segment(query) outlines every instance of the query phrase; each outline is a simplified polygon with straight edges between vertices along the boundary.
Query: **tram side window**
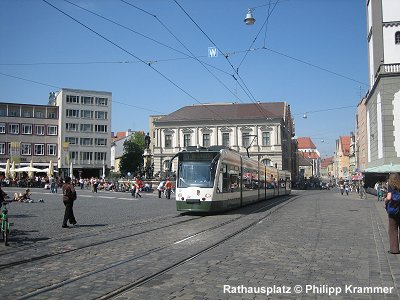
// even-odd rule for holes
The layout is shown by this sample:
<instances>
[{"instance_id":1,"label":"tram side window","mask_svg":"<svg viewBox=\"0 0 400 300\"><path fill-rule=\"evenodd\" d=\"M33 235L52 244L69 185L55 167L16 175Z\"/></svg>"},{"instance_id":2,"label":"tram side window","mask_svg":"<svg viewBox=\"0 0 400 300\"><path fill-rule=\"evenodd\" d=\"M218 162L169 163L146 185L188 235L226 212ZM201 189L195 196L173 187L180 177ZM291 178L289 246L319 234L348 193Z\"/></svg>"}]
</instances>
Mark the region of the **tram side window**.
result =
<instances>
[{"instance_id":1,"label":"tram side window","mask_svg":"<svg viewBox=\"0 0 400 300\"><path fill-rule=\"evenodd\" d=\"M235 192L240 190L239 173L239 167L230 165L223 164L222 168L221 169L219 181L221 182L222 180L222 192L224 193L228 193Z\"/></svg>"},{"instance_id":2,"label":"tram side window","mask_svg":"<svg viewBox=\"0 0 400 300\"><path fill-rule=\"evenodd\" d=\"M251 190L258 189L259 187L258 178L258 174L257 170L252 169L244 167L243 170L243 190Z\"/></svg>"}]
</instances>

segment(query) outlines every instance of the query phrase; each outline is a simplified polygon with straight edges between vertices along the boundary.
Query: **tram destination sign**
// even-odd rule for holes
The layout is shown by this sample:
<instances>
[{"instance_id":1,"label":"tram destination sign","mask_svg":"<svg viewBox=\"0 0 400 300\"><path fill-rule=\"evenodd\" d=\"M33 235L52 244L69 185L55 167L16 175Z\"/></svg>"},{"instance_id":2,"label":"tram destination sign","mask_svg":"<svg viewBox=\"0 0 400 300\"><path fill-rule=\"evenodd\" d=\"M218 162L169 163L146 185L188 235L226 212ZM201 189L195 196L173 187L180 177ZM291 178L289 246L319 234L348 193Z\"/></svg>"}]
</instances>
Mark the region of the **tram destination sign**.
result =
<instances>
[{"instance_id":1,"label":"tram destination sign","mask_svg":"<svg viewBox=\"0 0 400 300\"><path fill-rule=\"evenodd\" d=\"M213 152L183 152L185 153L181 153L181 160L186 161L210 161L214 158L217 153Z\"/></svg>"}]
</instances>

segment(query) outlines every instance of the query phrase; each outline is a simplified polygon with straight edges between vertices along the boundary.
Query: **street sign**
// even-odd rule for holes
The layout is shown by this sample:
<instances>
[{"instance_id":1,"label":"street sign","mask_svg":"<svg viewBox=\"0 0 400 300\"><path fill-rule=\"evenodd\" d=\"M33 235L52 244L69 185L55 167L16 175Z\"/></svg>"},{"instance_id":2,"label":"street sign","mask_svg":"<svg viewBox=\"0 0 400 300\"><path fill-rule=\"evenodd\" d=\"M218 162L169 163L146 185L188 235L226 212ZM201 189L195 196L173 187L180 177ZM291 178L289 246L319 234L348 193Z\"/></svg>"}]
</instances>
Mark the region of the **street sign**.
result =
<instances>
[{"instance_id":1,"label":"street sign","mask_svg":"<svg viewBox=\"0 0 400 300\"><path fill-rule=\"evenodd\" d=\"M208 47L208 57L212 58L214 57L218 57L218 51L216 47Z\"/></svg>"}]
</instances>

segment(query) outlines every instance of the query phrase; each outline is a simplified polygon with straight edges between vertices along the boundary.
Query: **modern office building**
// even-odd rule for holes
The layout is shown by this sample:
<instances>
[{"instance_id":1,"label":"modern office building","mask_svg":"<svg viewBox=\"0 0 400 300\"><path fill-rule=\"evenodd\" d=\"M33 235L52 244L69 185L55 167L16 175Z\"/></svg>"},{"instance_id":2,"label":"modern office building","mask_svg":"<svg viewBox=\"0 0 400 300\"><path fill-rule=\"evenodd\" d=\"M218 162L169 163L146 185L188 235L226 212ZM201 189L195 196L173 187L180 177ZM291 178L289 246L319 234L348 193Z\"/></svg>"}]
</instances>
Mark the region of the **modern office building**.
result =
<instances>
[{"instance_id":1,"label":"modern office building","mask_svg":"<svg viewBox=\"0 0 400 300\"><path fill-rule=\"evenodd\" d=\"M74 177L80 177L103 176L106 170L110 169L111 163L111 123L112 101L112 93L108 92L71 89L64 88L59 91L51 94L49 103L59 108L59 144L57 165L63 174L70 174L72 169Z\"/></svg>"}]
</instances>

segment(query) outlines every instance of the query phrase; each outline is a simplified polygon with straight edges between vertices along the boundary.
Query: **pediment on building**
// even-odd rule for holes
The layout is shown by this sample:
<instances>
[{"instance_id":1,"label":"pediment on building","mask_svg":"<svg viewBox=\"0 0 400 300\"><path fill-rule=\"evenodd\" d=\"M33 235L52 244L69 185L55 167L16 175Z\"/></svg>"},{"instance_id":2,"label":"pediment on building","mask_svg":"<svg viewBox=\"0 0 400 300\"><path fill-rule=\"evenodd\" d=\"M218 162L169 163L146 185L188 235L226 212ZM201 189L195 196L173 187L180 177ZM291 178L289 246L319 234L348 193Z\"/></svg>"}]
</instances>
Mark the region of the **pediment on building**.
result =
<instances>
[{"instance_id":1,"label":"pediment on building","mask_svg":"<svg viewBox=\"0 0 400 300\"><path fill-rule=\"evenodd\" d=\"M243 126L239 129L243 132L248 132L253 131L253 128L248 126Z\"/></svg>"},{"instance_id":2,"label":"pediment on building","mask_svg":"<svg viewBox=\"0 0 400 300\"><path fill-rule=\"evenodd\" d=\"M220 130L222 132L229 132L233 131L232 128L224 126L225 127L221 127Z\"/></svg>"},{"instance_id":3,"label":"pediment on building","mask_svg":"<svg viewBox=\"0 0 400 300\"><path fill-rule=\"evenodd\" d=\"M208 127L204 127L200 130L204 133L205 132L211 132L214 130L212 128Z\"/></svg>"},{"instance_id":4,"label":"pediment on building","mask_svg":"<svg viewBox=\"0 0 400 300\"><path fill-rule=\"evenodd\" d=\"M170 129L165 129L163 130L164 134L173 134L176 132L174 130Z\"/></svg>"},{"instance_id":5,"label":"pediment on building","mask_svg":"<svg viewBox=\"0 0 400 300\"><path fill-rule=\"evenodd\" d=\"M263 125L264 126L260 126L259 129L262 131L273 131L273 128L269 126Z\"/></svg>"},{"instance_id":6,"label":"pediment on building","mask_svg":"<svg viewBox=\"0 0 400 300\"><path fill-rule=\"evenodd\" d=\"M187 128L183 128L182 131L184 133L193 133L194 132L193 129Z\"/></svg>"}]
</instances>

